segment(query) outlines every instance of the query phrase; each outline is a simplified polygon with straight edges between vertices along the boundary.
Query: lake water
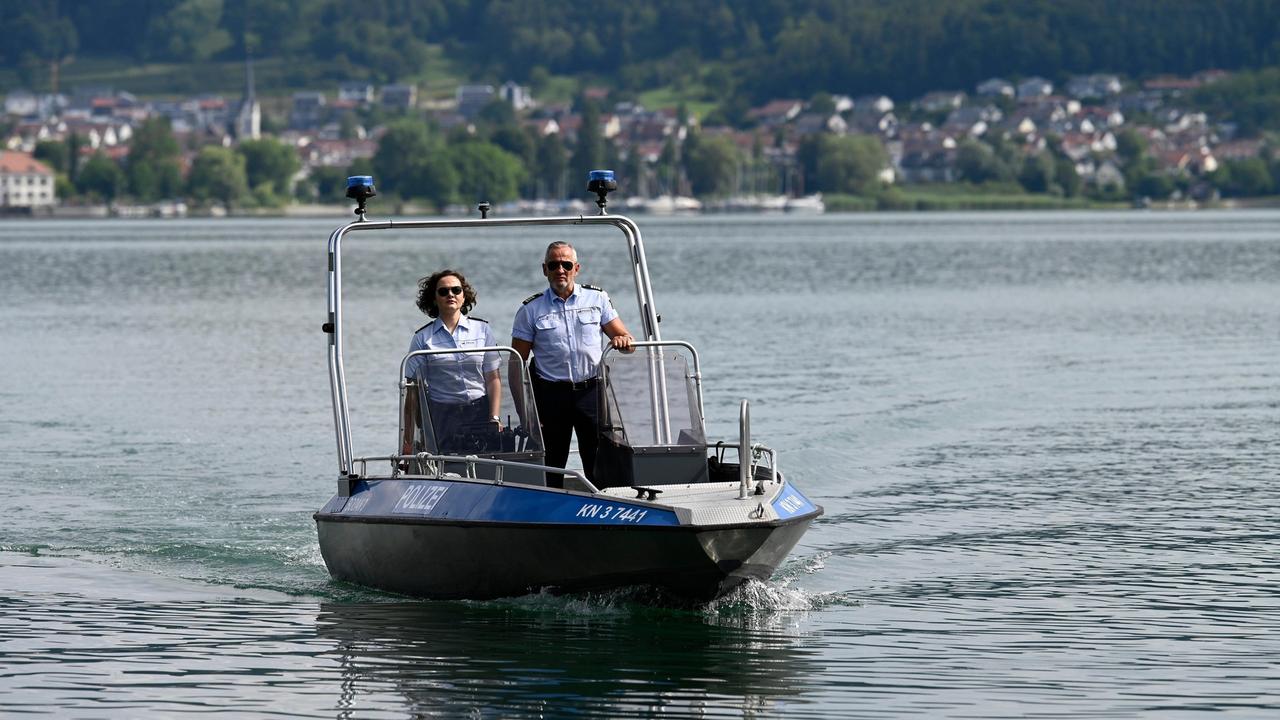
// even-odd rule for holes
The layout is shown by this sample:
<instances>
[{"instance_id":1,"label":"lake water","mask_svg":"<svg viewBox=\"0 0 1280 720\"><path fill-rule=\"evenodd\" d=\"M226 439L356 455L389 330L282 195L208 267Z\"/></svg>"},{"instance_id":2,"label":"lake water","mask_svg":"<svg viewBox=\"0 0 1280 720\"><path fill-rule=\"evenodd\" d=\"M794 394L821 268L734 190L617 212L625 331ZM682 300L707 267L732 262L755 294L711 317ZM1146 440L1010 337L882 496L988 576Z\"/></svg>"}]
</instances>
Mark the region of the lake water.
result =
<instances>
[{"instance_id":1,"label":"lake water","mask_svg":"<svg viewBox=\"0 0 1280 720\"><path fill-rule=\"evenodd\" d=\"M486 603L409 601L331 582L318 552L312 515L334 491L337 465L324 351L326 234L348 216L336 210L332 220L0 222L0 470L7 510L0 526L0 716L37 712L60 717L224 715L338 717L1094 717L1277 716L1280 698L1280 211L961 214L641 219L665 338L690 340L702 354L710 436L732 437L740 399L751 399L753 435L780 451L780 467L826 511L776 576L701 610L672 611L636 604L625 593L579 598L536 596ZM421 316L412 303L417 278L445 265L460 266L482 293L477 310L505 338L519 300L545 286L536 263L557 231L428 242L355 236L346 244L347 359L356 454L384 454L394 448L396 369ZM619 240L591 231L579 242L584 280L610 289L632 329L638 326Z\"/></svg>"}]
</instances>

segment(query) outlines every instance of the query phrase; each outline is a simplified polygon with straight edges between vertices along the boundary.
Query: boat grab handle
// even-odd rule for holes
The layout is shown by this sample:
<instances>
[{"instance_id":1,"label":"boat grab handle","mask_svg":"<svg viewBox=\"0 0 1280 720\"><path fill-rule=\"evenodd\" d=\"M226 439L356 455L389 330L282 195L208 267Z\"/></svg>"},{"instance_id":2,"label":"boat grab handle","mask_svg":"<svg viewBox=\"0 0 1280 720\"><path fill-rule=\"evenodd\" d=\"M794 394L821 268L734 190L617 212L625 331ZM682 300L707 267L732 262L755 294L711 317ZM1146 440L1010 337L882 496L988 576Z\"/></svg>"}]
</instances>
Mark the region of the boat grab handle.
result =
<instances>
[{"instance_id":1,"label":"boat grab handle","mask_svg":"<svg viewBox=\"0 0 1280 720\"><path fill-rule=\"evenodd\" d=\"M515 467L540 470L565 475L574 475L591 494L599 494L600 490L588 479L582 471L523 462L470 456L436 455L424 452L416 454L367 457L357 458L354 462L359 463L364 471L368 462L381 461L389 461L392 465L394 478L398 476L398 464L404 461L415 460L421 462L455 462L468 464L468 476L474 476L474 464L483 464L504 467ZM495 480L495 484L503 484L501 480Z\"/></svg>"},{"instance_id":2,"label":"boat grab handle","mask_svg":"<svg viewBox=\"0 0 1280 720\"><path fill-rule=\"evenodd\" d=\"M756 469L767 454L769 463L770 475L769 482L777 484L779 472L777 452L772 448L760 443L752 443L747 450L751 455L750 461L752 466L751 471L753 476ZM740 463L744 454L739 443L729 442L721 440L714 443L717 454L717 460L724 463L724 450L731 448L739 452Z\"/></svg>"},{"instance_id":3,"label":"boat grab handle","mask_svg":"<svg viewBox=\"0 0 1280 720\"><path fill-rule=\"evenodd\" d=\"M750 421L749 400L743 399L740 405L739 450L739 499L744 499L748 497L750 480L753 474L754 464L754 453L744 452L743 449L750 448Z\"/></svg>"}]
</instances>

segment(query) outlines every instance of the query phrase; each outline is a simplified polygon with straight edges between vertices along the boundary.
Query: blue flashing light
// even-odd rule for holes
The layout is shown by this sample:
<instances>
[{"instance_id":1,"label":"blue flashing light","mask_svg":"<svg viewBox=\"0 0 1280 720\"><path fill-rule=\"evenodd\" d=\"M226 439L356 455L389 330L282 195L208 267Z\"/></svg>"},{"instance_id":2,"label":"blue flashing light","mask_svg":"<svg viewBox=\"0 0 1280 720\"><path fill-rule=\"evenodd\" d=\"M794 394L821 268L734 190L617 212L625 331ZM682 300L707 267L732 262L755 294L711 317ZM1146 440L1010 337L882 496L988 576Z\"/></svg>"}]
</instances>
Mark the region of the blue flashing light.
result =
<instances>
[{"instance_id":1,"label":"blue flashing light","mask_svg":"<svg viewBox=\"0 0 1280 720\"><path fill-rule=\"evenodd\" d=\"M589 182L598 180L609 181L615 181L615 175L613 170L603 169L605 170L593 170L589 172Z\"/></svg>"},{"instance_id":2,"label":"blue flashing light","mask_svg":"<svg viewBox=\"0 0 1280 720\"><path fill-rule=\"evenodd\" d=\"M350 176L347 180L347 185L348 189L355 187L372 187L374 184L373 177L365 175L363 176Z\"/></svg>"}]
</instances>

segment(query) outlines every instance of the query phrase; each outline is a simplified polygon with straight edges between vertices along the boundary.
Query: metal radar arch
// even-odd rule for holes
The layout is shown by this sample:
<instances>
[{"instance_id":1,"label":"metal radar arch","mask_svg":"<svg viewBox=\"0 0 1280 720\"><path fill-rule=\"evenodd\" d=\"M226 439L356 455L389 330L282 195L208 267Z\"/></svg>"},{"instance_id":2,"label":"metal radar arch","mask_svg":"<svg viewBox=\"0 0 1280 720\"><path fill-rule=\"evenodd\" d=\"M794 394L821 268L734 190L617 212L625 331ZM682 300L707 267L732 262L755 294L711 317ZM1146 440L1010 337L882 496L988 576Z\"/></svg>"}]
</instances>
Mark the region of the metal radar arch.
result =
<instances>
[{"instance_id":1,"label":"metal radar arch","mask_svg":"<svg viewBox=\"0 0 1280 720\"><path fill-rule=\"evenodd\" d=\"M343 355L342 262L342 240L351 232L397 229L422 230L484 226L501 227L524 226L608 225L620 230L627 244L641 325L639 337L649 341L660 341L659 316L654 306L653 293L639 227L627 216L606 214L607 195L619 187L613 170L599 169L588 172L587 190L597 195L598 215L575 215L571 216L494 218L488 201L477 204L481 217L420 220L370 220L365 216L368 200L377 195L372 175L349 176L345 196L356 201L356 220L335 230L329 237L328 315L322 327L329 340L329 368L340 471L345 476L354 476L354 461Z\"/></svg>"}]
</instances>

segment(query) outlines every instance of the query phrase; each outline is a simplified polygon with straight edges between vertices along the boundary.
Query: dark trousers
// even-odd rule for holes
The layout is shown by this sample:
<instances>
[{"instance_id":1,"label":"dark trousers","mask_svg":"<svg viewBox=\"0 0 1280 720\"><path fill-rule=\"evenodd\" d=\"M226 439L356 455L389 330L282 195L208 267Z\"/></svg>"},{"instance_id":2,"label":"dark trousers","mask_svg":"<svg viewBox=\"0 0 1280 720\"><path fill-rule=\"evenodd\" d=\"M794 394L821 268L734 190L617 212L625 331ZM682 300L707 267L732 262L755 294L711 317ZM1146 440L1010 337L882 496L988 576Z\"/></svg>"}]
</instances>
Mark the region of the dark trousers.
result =
<instances>
[{"instance_id":1,"label":"dark trousers","mask_svg":"<svg viewBox=\"0 0 1280 720\"><path fill-rule=\"evenodd\" d=\"M579 451L585 474L589 480L594 480L594 467L598 438L598 398L595 380L584 383L555 382L542 379L534 373L533 387L545 449L545 465L564 468L568 458L571 435L576 432ZM564 488L564 475L557 473L546 473L546 482L549 487Z\"/></svg>"}]
</instances>

